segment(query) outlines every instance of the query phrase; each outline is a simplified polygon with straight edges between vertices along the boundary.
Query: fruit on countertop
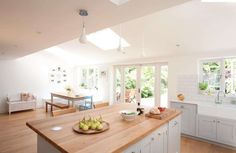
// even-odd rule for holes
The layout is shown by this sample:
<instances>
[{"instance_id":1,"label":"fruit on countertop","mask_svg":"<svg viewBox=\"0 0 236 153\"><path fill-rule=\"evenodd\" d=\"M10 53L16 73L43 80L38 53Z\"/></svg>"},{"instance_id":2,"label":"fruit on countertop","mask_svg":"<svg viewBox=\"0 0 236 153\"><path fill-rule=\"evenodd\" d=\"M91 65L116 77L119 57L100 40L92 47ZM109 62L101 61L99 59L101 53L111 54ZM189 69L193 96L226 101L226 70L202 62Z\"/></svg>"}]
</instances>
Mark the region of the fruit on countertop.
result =
<instances>
[{"instance_id":1,"label":"fruit on countertop","mask_svg":"<svg viewBox=\"0 0 236 153\"><path fill-rule=\"evenodd\" d=\"M90 118L86 120L85 117L84 117L82 121L79 122L79 128L84 131L93 130L101 130L103 129L103 125L102 124L103 120L101 116L98 118L91 118L90 116Z\"/></svg>"},{"instance_id":2,"label":"fruit on countertop","mask_svg":"<svg viewBox=\"0 0 236 153\"><path fill-rule=\"evenodd\" d=\"M160 114L160 110L156 107L150 109L150 113L153 114L157 115Z\"/></svg>"},{"instance_id":3,"label":"fruit on countertop","mask_svg":"<svg viewBox=\"0 0 236 153\"><path fill-rule=\"evenodd\" d=\"M178 94L177 97L180 101L183 101L185 98L183 94Z\"/></svg>"},{"instance_id":4,"label":"fruit on countertop","mask_svg":"<svg viewBox=\"0 0 236 153\"><path fill-rule=\"evenodd\" d=\"M158 107L158 108L160 111L161 112L165 111L166 108L164 107Z\"/></svg>"},{"instance_id":5,"label":"fruit on countertop","mask_svg":"<svg viewBox=\"0 0 236 153\"><path fill-rule=\"evenodd\" d=\"M160 114L160 113L165 111L166 108L164 107L154 107L150 109L150 113L156 115Z\"/></svg>"}]
</instances>

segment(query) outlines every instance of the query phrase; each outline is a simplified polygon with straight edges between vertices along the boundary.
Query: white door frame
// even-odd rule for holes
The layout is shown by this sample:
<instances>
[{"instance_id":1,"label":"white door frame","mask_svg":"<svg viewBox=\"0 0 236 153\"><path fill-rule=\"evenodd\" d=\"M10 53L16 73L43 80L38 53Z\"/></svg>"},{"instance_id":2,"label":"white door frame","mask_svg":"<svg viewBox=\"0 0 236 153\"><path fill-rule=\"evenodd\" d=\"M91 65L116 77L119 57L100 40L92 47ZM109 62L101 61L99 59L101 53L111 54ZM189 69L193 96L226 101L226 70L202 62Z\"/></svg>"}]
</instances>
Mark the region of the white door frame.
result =
<instances>
[{"instance_id":1,"label":"white door frame","mask_svg":"<svg viewBox=\"0 0 236 153\"><path fill-rule=\"evenodd\" d=\"M115 65L114 68L114 97L113 99L115 103L116 101L116 92L115 94L116 88L116 68L119 68L121 73L121 102L124 102L125 86L125 76L124 71L125 67L135 67L137 70L137 74L136 79L137 77L136 86L136 91L140 91L136 93L137 101L137 102L141 102L141 68L143 66L154 66L155 68L155 79L154 84L155 82L154 93L154 97L155 105L158 106L160 105L161 97L161 87L160 89L161 81L161 66L168 65L168 63L146 63L142 64L138 64L120 65Z\"/></svg>"}]
</instances>

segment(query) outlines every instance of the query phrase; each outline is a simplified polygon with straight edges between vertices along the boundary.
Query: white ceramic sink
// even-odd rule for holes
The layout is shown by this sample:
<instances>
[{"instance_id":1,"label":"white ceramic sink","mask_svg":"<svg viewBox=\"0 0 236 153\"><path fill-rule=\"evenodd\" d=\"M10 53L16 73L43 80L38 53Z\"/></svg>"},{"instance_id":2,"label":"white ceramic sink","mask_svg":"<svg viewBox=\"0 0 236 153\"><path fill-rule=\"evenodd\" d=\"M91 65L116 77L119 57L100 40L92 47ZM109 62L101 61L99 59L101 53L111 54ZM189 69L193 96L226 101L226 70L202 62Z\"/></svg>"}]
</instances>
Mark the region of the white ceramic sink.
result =
<instances>
[{"instance_id":1,"label":"white ceramic sink","mask_svg":"<svg viewBox=\"0 0 236 153\"><path fill-rule=\"evenodd\" d=\"M221 118L231 119L235 120L236 118L236 105L227 103L219 104L215 104L214 102L210 102L192 101L187 101L181 102L177 100L171 100L173 101L182 103L195 104L198 106L198 114L200 114L209 116L213 116Z\"/></svg>"}]
</instances>

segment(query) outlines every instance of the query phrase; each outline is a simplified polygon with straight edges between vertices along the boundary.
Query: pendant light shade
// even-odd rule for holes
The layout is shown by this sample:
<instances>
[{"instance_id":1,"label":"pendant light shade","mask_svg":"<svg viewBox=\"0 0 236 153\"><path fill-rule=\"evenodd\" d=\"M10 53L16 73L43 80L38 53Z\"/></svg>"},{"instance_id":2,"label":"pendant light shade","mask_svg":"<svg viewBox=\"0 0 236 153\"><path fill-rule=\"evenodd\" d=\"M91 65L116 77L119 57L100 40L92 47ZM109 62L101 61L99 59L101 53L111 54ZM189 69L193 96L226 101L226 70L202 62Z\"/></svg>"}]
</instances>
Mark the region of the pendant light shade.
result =
<instances>
[{"instance_id":1,"label":"pendant light shade","mask_svg":"<svg viewBox=\"0 0 236 153\"><path fill-rule=\"evenodd\" d=\"M88 16L88 14L87 10L81 9L80 11L79 9L79 14L82 18L83 20L83 26L81 34L79 40L80 43L85 44L87 43L86 30L84 21L84 17L87 16Z\"/></svg>"},{"instance_id":2,"label":"pendant light shade","mask_svg":"<svg viewBox=\"0 0 236 153\"><path fill-rule=\"evenodd\" d=\"M81 36L80 35L79 41L80 43L85 44L87 43L86 30L84 24L83 26Z\"/></svg>"},{"instance_id":3,"label":"pendant light shade","mask_svg":"<svg viewBox=\"0 0 236 153\"><path fill-rule=\"evenodd\" d=\"M122 46L122 40L120 36L119 43L117 50L118 52L122 52L124 49Z\"/></svg>"},{"instance_id":4,"label":"pendant light shade","mask_svg":"<svg viewBox=\"0 0 236 153\"><path fill-rule=\"evenodd\" d=\"M125 52L123 47L122 46L122 37L121 26L120 24L119 30L120 28L120 33L119 44L117 50L118 52L122 52L124 55Z\"/></svg>"}]
</instances>

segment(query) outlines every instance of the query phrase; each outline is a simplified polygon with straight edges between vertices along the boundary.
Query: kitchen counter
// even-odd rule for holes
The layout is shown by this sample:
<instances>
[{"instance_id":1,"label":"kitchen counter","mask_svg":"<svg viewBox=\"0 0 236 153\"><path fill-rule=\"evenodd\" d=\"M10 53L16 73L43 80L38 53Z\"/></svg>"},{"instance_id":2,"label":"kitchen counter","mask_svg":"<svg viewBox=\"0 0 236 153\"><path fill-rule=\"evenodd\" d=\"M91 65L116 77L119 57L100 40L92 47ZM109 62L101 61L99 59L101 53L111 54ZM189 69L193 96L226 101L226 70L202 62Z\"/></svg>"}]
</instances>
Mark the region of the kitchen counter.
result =
<instances>
[{"instance_id":1,"label":"kitchen counter","mask_svg":"<svg viewBox=\"0 0 236 153\"><path fill-rule=\"evenodd\" d=\"M174 102L188 104L197 105L197 113L200 115L212 116L220 118L230 119L235 120L236 112L236 105L230 104L216 104L213 102L194 101L187 101L171 100L171 102Z\"/></svg>"},{"instance_id":2,"label":"kitchen counter","mask_svg":"<svg viewBox=\"0 0 236 153\"><path fill-rule=\"evenodd\" d=\"M27 126L37 133L39 137L49 144L56 148L60 152L64 152L95 153L100 153L121 152L130 146L134 144L160 127L181 114L181 112L177 111L168 117L162 120L153 119L142 116L138 116L135 120L131 122L123 121L120 116L119 111L127 109L132 109L136 110L136 104L115 104L111 106L98 109L79 112L62 116L49 118L48 119L26 122ZM110 122L110 129L107 131L99 134L91 135L85 135L79 134L73 131L72 126L77 123L85 116L97 117L101 114L104 121ZM59 126L63 128L58 131L51 130L54 126Z\"/></svg>"}]
</instances>

